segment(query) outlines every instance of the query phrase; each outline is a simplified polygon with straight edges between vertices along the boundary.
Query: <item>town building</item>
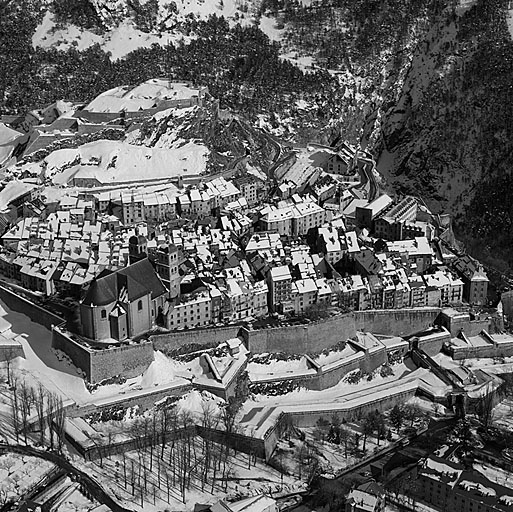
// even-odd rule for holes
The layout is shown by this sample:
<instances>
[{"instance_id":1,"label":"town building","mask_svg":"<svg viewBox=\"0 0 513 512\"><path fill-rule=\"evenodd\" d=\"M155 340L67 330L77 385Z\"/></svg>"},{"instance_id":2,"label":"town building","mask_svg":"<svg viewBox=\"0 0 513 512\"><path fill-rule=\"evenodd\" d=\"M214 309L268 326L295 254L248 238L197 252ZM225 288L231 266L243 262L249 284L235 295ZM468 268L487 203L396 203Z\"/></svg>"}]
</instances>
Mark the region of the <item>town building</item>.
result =
<instances>
[{"instance_id":1,"label":"town building","mask_svg":"<svg viewBox=\"0 0 513 512\"><path fill-rule=\"evenodd\" d=\"M411 240L401 240L386 243L386 252L390 254L395 254L406 257L412 271L418 274L422 274L432 265L434 254L434 252L427 238L423 237L417 237Z\"/></svg>"},{"instance_id":2,"label":"town building","mask_svg":"<svg viewBox=\"0 0 513 512\"><path fill-rule=\"evenodd\" d=\"M362 206L356 206L355 211L355 222L358 227L372 229L376 218L388 207L392 204L392 199L389 195L384 194L373 201Z\"/></svg>"},{"instance_id":3,"label":"town building","mask_svg":"<svg viewBox=\"0 0 513 512\"><path fill-rule=\"evenodd\" d=\"M208 290L203 290L195 293L180 296L170 308L167 315L168 326L170 329L191 328L208 325L212 323L212 297Z\"/></svg>"},{"instance_id":4,"label":"town building","mask_svg":"<svg viewBox=\"0 0 513 512\"><path fill-rule=\"evenodd\" d=\"M385 493L382 487L373 481L362 484L350 492L346 498L346 503L345 512L383 512L385 509Z\"/></svg>"},{"instance_id":5,"label":"town building","mask_svg":"<svg viewBox=\"0 0 513 512\"><path fill-rule=\"evenodd\" d=\"M288 266L284 265L271 268L268 274L269 296L269 307L272 312L279 311L284 312L292 310L291 298L292 294L292 278Z\"/></svg>"},{"instance_id":6,"label":"town building","mask_svg":"<svg viewBox=\"0 0 513 512\"><path fill-rule=\"evenodd\" d=\"M408 233L403 232L403 228L408 221L415 221L417 213L417 200L411 197L407 197L394 205L391 205L374 220L374 232L376 237L382 238L388 240L401 240L407 238L411 236L404 236ZM412 229L409 229L408 234L412 234Z\"/></svg>"},{"instance_id":7,"label":"town building","mask_svg":"<svg viewBox=\"0 0 513 512\"><path fill-rule=\"evenodd\" d=\"M309 229L321 226L328 220L328 212L309 198L301 198L298 196L294 196L291 201L280 203L279 207L267 206L261 210L262 218L261 217L262 230L267 231L273 231L277 232L281 235L298 236L306 235Z\"/></svg>"},{"instance_id":8,"label":"town building","mask_svg":"<svg viewBox=\"0 0 513 512\"><path fill-rule=\"evenodd\" d=\"M432 455L419 463L416 484L416 491L420 499L440 510L452 510L460 512L506 512L511 510L513 506L513 493L510 488L501 485L492 480L486 475L476 470L470 471L466 469L463 464L451 461L445 458Z\"/></svg>"},{"instance_id":9,"label":"town building","mask_svg":"<svg viewBox=\"0 0 513 512\"><path fill-rule=\"evenodd\" d=\"M485 272L483 267L479 262L468 255L466 255L456 259L451 266L459 275L463 282L463 297L468 303L476 305L485 305L487 301L488 286L489 280Z\"/></svg>"},{"instance_id":10,"label":"town building","mask_svg":"<svg viewBox=\"0 0 513 512\"><path fill-rule=\"evenodd\" d=\"M433 288L440 291L440 298L441 304L453 304L461 303L463 296L463 283L460 279L456 278L447 270L439 270L431 274L426 274L423 276L427 289ZM427 304L432 305L439 306L440 304Z\"/></svg>"},{"instance_id":11,"label":"town building","mask_svg":"<svg viewBox=\"0 0 513 512\"><path fill-rule=\"evenodd\" d=\"M106 341L111 340L122 341L128 338L132 338L149 330L156 325L165 325L164 310L168 292L148 259L144 259L115 272L106 271L101 275L91 282L86 294L80 305L80 313L83 336L96 341Z\"/></svg>"}]
</instances>

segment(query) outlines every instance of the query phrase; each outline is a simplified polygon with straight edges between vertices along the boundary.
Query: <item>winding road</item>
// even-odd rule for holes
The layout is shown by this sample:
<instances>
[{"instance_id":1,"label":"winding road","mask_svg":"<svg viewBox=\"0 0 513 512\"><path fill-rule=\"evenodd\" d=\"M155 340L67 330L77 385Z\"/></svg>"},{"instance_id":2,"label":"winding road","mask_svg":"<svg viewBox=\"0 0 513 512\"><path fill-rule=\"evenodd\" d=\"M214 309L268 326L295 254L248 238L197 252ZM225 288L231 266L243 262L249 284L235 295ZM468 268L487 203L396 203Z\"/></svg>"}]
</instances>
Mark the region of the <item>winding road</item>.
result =
<instances>
[{"instance_id":1,"label":"winding road","mask_svg":"<svg viewBox=\"0 0 513 512\"><path fill-rule=\"evenodd\" d=\"M71 477L87 489L91 496L93 496L98 502L107 506L114 512L133 512L132 510L123 507L113 500L96 480L83 471L77 468L67 459L63 456L53 452L40 450L29 446L0 443L0 454L9 453L15 453L23 455L31 456L47 460L53 463L64 470Z\"/></svg>"}]
</instances>

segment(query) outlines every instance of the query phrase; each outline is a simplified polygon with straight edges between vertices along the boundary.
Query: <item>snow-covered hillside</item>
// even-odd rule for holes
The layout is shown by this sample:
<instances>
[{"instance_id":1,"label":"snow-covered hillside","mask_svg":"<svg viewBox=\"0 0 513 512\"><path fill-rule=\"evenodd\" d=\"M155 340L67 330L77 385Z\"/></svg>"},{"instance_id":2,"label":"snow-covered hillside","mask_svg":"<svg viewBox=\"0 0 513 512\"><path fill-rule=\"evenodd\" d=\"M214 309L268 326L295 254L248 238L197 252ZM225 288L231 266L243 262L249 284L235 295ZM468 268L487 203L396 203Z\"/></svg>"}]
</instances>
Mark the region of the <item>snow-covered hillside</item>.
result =
<instances>
[{"instance_id":1,"label":"snow-covered hillside","mask_svg":"<svg viewBox=\"0 0 513 512\"><path fill-rule=\"evenodd\" d=\"M148 48L155 43L163 46L181 41L188 42L195 36L187 34L185 27L188 21L205 19L214 14L225 17L232 25L237 23L248 25L257 22L257 13L262 0L176 0L172 2L165 0L155 0L155 10L149 14L148 28L138 26L137 15L126 0L91 0L101 21L101 27L97 30L86 29L71 23L61 24L57 23L55 14L48 10L34 33L32 40L33 46L47 48L54 47L64 50L71 48L83 50L95 44L99 44L105 52L110 52L112 59L116 60L139 48ZM279 39L279 31L275 30L272 18L263 18L262 27L269 37ZM140 3L144 9L152 0L147 0Z\"/></svg>"}]
</instances>

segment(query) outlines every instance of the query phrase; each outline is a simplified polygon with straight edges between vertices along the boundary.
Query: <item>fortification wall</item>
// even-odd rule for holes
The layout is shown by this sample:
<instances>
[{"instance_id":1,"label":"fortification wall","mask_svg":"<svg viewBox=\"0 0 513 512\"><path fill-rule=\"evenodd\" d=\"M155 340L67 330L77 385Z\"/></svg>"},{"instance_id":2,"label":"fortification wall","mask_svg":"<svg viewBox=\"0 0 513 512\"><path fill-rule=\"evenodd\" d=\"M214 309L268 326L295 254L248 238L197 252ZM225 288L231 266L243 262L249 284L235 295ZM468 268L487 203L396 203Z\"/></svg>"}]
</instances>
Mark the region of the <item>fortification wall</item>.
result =
<instances>
[{"instance_id":1,"label":"fortification wall","mask_svg":"<svg viewBox=\"0 0 513 512\"><path fill-rule=\"evenodd\" d=\"M418 349L421 350L428 355L432 357L439 353L444 345L446 343L450 341L451 337L450 333L447 331L434 334L430 336L420 337L416 343Z\"/></svg>"},{"instance_id":2,"label":"fortification wall","mask_svg":"<svg viewBox=\"0 0 513 512\"><path fill-rule=\"evenodd\" d=\"M194 383L194 388L207 391L225 400L235 396L237 392L237 386L241 378L247 383L247 361L240 366L229 381L222 384L218 382L218 385L210 385L206 383L203 383L197 380Z\"/></svg>"},{"instance_id":3,"label":"fortification wall","mask_svg":"<svg viewBox=\"0 0 513 512\"><path fill-rule=\"evenodd\" d=\"M396 336L404 336L418 332L432 325L442 309L438 308L410 308L408 309L378 310L371 310L357 311L354 313L356 330L360 331Z\"/></svg>"},{"instance_id":4,"label":"fortification wall","mask_svg":"<svg viewBox=\"0 0 513 512\"><path fill-rule=\"evenodd\" d=\"M212 429L197 425L196 430L199 435L204 438L211 439L215 442L225 445L244 453L253 454L261 458L266 458L266 452L264 440L257 438L237 433L228 433L222 430Z\"/></svg>"},{"instance_id":5,"label":"fortification wall","mask_svg":"<svg viewBox=\"0 0 513 512\"><path fill-rule=\"evenodd\" d=\"M91 373L91 361L90 354L86 347L75 341L58 327L54 327L52 330L52 347L63 351L70 357L74 365L82 370L85 374L88 381L90 381Z\"/></svg>"},{"instance_id":6,"label":"fortification wall","mask_svg":"<svg viewBox=\"0 0 513 512\"><path fill-rule=\"evenodd\" d=\"M366 372L370 373L382 365L388 362L387 352L384 346L377 350L370 351L366 354L366 358L364 360L364 364L363 368Z\"/></svg>"},{"instance_id":7,"label":"fortification wall","mask_svg":"<svg viewBox=\"0 0 513 512\"><path fill-rule=\"evenodd\" d=\"M46 310L5 287L5 286L0 285L0 299L11 309L15 311L26 315L34 322L44 326L48 329L52 329L52 325L59 325L63 323L64 319Z\"/></svg>"},{"instance_id":8,"label":"fortification wall","mask_svg":"<svg viewBox=\"0 0 513 512\"><path fill-rule=\"evenodd\" d=\"M119 375L125 378L133 378L143 373L154 360L153 346L151 341L140 341L142 342L101 350L90 350L90 382L96 383L116 375Z\"/></svg>"},{"instance_id":9,"label":"fortification wall","mask_svg":"<svg viewBox=\"0 0 513 512\"><path fill-rule=\"evenodd\" d=\"M331 409L323 411L306 411L302 412L286 413L290 418L294 425L301 428L313 427L320 418L329 419L334 413L342 420L350 421L375 410L384 411L389 409L398 404L403 404L410 399L416 394L416 388L412 389L395 394L391 394L384 398L364 403L345 409L342 404L340 409Z\"/></svg>"},{"instance_id":10,"label":"fortification wall","mask_svg":"<svg viewBox=\"0 0 513 512\"><path fill-rule=\"evenodd\" d=\"M237 337L241 326L227 326L226 327L199 329L194 329L179 331L149 336L155 350L159 350L165 352L175 350L183 346L190 345L208 345L213 343L217 344Z\"/></svg>"},{"instance_id":11,"label":"fortification wall","mask_svg":"<svg viewBox=\"0 0 513 512\"><path fill-rule=\"evenodd\" d=\"M383 364L387 362L387 355L384 346L383 349L370 354L361 350L356 357L343 359L326 367L321 367L316 373L283 375L272 378L252 381L259 384L268 383L290 382L305 388L313 390L323 390L335 386L350 372L357 369L361 369L369 373L377 369Z\"/></svg>"},{"instance_id":12,"label":"fortification wall","mask_svg":"<svg viewBox=\"0 0 513 512\"><path fill-rule=\"evenodd\" d=\"M491 343L485 346L465 347L446 347L451 356L455 360L460 360L474 358L484 358L507 357L513 356L513 343L495 345Z\"/></svg>"},{"instance_id":13,"label":"fortification wall","mask_svg":"<svg viewBox=\"0 0 513 512\"><path fill-rule=\"evenodd\" d=\"M86 405L75 407L69 410L67 415L70 417L82 417L99 411L111 409L126 409L137 406L143 411L150 409L158 402L168 397L180 397L192 390L193 386L189 382L182 384L173 384L166 386L156 387L139 394L133 394L119 395L119 398L103 402L91 403Z\"/></svg>"},{"instance_id":14,"label":"fortification wall","mask_svg":"<svg viewBox=\"0 0 513 512\"><path fill-rule=\"evenodd\" d=\"M146 436L141 436L121 442L113 442L109 444L99 444L91 446L89 445L85 446L67 432L64 433L66 438L86 460L95 460L114 455L120 454L131 450L144 448L152 445L161 444L163 439L162 437L150 435ZM195 426L176 430L166 433L165 440L168 442L188 436L192 436L196 434Z\"/></svg>"},{"instance_id":15,"label":"fortification wall","mask_svg":"<svg viewBox=\"0 0 513 512\"><path fill-rule=\"evenodd\" d=\"M75 341L57 326L52 331L52 348L60 349L68 355L76 366L84 371L89 382L94 383L119 375L125 378L131 378L142 374L154 360L154 356L152 343L148 341L99 350L93 350Z\"/></svg>"},{"instance_id":16,"label":"fortification wall","mask_svg":"<svg viewBox=\"0 0 513 512\"><path fill-rule=\"evenodd\" d=\"M457 317L451 317L445 314L442 314L437 321L437 323L444 326L450 332L452 337L456 337L462 330L467 336L477 336L484 330L492 334L504 330L503 320L499 315L495 315L488 317L471 320L468 315L464 315Z\"/></svg>"},{"instance_id":17,"label":"fortification wall","mask_svg":"<svg viewBox=\"0 0 513 512\"><path fill-rule=\"evenodd\" d=\"M360 357L349 360L343 361L337 366L333 365L327 370L322 369L318 379L319 384L317 389L322 390L337 385L342 379L346 375L352 371L360 368L363 366L365 359L365 354L361 352Z\"/></svg>"},{"instance_id":18,"label":"fortification wall","mask_svg":"<svg viewBox=\"0 0 513 512\"><path fill-rule=\"evenodd\" d=\"M252 353L283 352L292 354L303 353L317 353L322 350L333 346L339 342L355 336L356 332L353 314L340 314L329 318L305 324L255 329L241 328L241 334L248 348Z\"/></svg>"},{"instance_id":19,"label":"fortification wall","mask_svg":"<svg viewBox=\"0 0 513 512\"><path fill-rule=\"evenodd\" d=\"M21 344L10 344L2 345L0 339L0 362L8 361L14 358L19 357L25 358L23 347Z\"/></svg>"}]
</instances>

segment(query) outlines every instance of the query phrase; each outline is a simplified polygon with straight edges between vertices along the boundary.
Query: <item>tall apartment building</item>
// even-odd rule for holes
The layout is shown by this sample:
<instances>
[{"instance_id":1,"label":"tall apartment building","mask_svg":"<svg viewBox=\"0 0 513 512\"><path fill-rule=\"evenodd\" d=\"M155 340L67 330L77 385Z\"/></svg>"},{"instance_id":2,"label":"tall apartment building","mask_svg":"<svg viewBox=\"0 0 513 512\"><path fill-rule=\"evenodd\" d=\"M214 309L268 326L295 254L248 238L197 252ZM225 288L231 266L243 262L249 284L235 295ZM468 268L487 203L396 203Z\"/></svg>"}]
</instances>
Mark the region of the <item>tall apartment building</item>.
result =
<instances>
[{"instance_id":1,"label":"tall apartment building","mask_svg":"<svg viewBox=\"0 0 513 512\"><path fill-rule=\"evenodd\" d=\"M288 266L284 265L271 268L268 274L269 298L269 304L270 310L275 312L278 311L284 312L292 309L291 299L292 289L292 278Z\"/></svg>"}]
</instances>

